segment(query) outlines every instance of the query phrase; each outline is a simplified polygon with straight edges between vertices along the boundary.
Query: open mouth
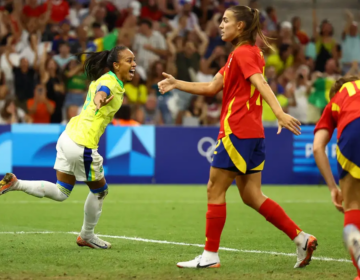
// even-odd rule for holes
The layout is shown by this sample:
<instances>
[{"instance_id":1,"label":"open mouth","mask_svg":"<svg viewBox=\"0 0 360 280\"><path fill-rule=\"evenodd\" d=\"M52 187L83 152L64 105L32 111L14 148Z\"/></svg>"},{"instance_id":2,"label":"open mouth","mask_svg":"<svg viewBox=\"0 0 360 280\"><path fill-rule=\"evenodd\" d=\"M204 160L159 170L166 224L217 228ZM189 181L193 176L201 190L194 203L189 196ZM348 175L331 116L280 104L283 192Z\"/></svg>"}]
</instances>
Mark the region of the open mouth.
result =
<instances>
[{"instance_id":1,"label":"open mouth","mask_svg":"<svg viewBox=\"0 0 360 280\"><path fill-rule=\"evenodd\" d=\"M129 72L131 76L134 76L135 72L135 69L131 69Z\"/></svg>"}]
</instances>

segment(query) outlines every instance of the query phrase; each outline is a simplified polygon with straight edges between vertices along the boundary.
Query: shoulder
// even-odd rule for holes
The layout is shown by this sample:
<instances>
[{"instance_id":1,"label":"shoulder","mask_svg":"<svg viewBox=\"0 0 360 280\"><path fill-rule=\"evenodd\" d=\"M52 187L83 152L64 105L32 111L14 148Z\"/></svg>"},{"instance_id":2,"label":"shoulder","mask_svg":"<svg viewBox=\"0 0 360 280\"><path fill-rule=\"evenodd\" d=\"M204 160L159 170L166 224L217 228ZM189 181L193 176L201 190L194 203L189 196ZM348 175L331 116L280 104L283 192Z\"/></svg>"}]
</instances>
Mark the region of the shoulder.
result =
<instances>
[{"instance_id":1,"label":"shoulder","mask_svg":"<svg viewBox=\"0 0 360 280\"><path fill-rule=\"evenodd\" d=\"M257 57L261 58L261 50L256 46L247 45L243 45L234 50L234 57L239 57L243 58L252 57Z\"/></svg>"}]
</instances>

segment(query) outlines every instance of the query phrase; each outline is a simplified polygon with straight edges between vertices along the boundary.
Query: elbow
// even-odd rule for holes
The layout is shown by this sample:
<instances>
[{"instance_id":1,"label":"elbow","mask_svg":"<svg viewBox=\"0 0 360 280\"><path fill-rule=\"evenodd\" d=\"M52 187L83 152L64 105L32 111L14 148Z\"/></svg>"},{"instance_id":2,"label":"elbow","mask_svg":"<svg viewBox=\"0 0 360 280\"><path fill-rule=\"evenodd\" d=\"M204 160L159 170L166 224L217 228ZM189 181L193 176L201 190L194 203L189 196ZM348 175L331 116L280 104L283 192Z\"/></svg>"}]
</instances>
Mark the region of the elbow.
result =
<instances>
[{"instance_id":1,"label":"elbow","mask_svg":"<svg viewBox=\"0 0 360 280\"><path fill-rule=\"evenodd\" d=\"M316 158L320 155L325 153L325 148L327 148L323 145L314 143L313 148L313 153L315 158Z\"/></svg>"}]
</instances>

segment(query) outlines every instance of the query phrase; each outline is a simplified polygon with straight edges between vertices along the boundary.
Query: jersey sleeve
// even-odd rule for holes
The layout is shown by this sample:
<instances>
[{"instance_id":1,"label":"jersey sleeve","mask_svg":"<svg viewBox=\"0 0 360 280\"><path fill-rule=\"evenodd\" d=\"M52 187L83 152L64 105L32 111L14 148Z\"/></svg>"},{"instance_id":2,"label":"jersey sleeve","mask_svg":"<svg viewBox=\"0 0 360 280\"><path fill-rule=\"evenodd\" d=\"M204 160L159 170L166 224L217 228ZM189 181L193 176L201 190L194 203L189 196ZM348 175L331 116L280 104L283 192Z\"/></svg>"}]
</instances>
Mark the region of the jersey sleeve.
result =
<instances>
[{"instance_id":1,"label":"jersey sleeve","mask_svg":"<svg viewBox=\"0 0 360 280\"><path fill-rule=\"evenodd\" d=\"M320 119L316 125L314 132L314 135L318 130L323 129L327 129L330 135L330 137L331 137L336 127L336 123L333 118L332 113L331 107L332 105L330 102L325 108L322 115Z\"/></svg>"},{"instance_id":2,"label":"jersey sleeve","mask_svg":"<svg viewBox=\"0 0 360 280\"><path fill-rule=\"evenodd\" d=\"M105 76L105 77L100 78L96 87L96 93L102 91L106 93L108 97L114 90L114 82L109 78Z\"/></svg>"},{"instance_id":3,"label":"jersey sleeve","mask_svg":"<svg viewBox=\"0 0 360 280\"><path fill-rule=\"evenodd\" d=\"M242 49L240 53L240 51L234 54L234 58L240 67L245 79L247 79L253 75L258 73L263 74L262 65L260 65L260 53L257 53L253 51L246 49Z\"/></svg>"},{"instance_id":4,"label":"jersey sleeve","mask_svg":"<svg viewBox=\"0 0 360 280\"><path fill-rule=\"evenodd\" d=\"M218 73L222 75L223 76L224 75L225 67L225 66L221 68Z\"/></svg>"}]
</instances>

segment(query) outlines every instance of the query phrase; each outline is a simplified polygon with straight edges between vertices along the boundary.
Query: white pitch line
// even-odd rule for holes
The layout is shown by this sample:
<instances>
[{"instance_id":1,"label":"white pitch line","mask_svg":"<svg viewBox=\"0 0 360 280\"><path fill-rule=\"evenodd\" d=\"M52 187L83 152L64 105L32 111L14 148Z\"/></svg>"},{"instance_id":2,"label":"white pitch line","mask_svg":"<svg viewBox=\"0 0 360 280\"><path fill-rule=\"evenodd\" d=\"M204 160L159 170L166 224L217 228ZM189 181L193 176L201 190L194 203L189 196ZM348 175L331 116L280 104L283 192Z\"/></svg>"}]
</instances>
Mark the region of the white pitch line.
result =
<instances>
[{"instance_id":1,"label":"white pitch line","mask_svg":"<svg viewBox=\"0 0 360 280\"><path fill-rule=\"evenodd\" d=\"M135 200L120 200L116 201L110 200L106 200L105 203L108 204L115 204L119 203L124 204L156 204L160 203L165 204L173 204L177 203L186 204L204 204L207 202L204 200L198 200L200 201L192 200ZM276 201L280 204L331 204L331 201L321 200L286 200L282 201ZM46 204L57 203L51 200L20 200L18 201L4 201L0 202L0 204ZM69 200L64 203L77 204L84 204L86 200ZM227 204L242 204L241 200L237 201L227 201Z\"/></svg>"},{"instance_id":2,"label":"white pitch line","mask_svg":"<svg viewBox=\"0 0 360 280\"><path fill-rule=\"evenodd\" d=\"M121 239L135 241L150 243L166 244L171 245L188 246L199 247L203 248L205 244L195 244L179 242L160 240L147 239L136 237L118 236L98 234L96 236L108 238ZM274 252L270 251L248 250L230 248L224 247L220 247L219 250L236 252L261 254L276 255L292 257L298 256L296 254L292 253ZM78 232L53 232L49 231L35 232L27 232L21 231L19 232L0 232L0 234L58 234L67 234L78 235ZM321 257L312 257L312 260L316 260L334 262L351 262L350 260L344 259L337 259L325 257L319 256Z\"/></svg>"}]
</instances>

